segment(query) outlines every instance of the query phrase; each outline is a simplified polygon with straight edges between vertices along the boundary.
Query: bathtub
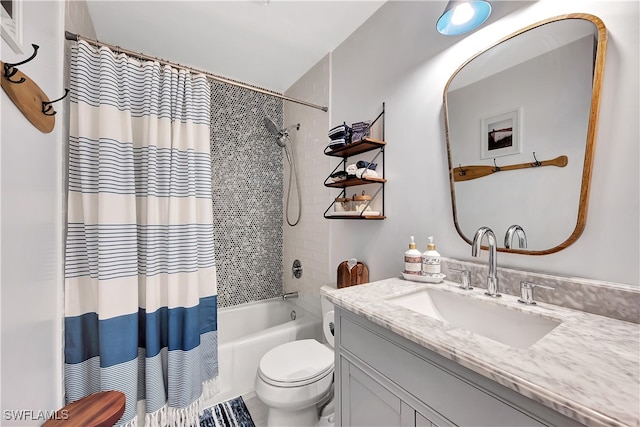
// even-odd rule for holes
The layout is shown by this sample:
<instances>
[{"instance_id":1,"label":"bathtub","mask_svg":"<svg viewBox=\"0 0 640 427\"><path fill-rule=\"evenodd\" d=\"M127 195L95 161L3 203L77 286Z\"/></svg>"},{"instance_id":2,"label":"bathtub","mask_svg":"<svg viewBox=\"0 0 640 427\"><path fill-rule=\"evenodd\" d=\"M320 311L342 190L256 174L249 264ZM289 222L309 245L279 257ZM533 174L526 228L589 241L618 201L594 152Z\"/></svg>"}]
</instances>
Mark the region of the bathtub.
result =
<instances>
[{"instance_id":1,"label":"bathtub","mask_svg":"<svg viewBox=\"0 0 640 427\"><path fill-rule=\"evenodd\" d=\"M321 320L290 301L275 298L268 300L248 303L218 310L218 323L219 393L206 403L205 407L254 391L254 382L260 359L269 350L281 344L291 341L310 338L321 340L322 334Z\"/></svg>"}]
</instances>

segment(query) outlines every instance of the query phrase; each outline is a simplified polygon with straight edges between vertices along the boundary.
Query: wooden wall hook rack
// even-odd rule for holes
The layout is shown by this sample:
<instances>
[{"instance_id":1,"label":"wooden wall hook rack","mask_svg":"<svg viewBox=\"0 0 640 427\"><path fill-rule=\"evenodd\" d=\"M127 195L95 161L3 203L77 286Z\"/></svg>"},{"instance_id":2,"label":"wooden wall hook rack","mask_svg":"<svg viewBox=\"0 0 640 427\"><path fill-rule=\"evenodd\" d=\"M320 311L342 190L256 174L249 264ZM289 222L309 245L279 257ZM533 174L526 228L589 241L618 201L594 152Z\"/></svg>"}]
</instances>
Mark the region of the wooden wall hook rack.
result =
<instances>
[{"instance_id":1,"label":"wooden wall hook rack","mask_svg":"<svg viewBox=\"0 0 640 427\"><path fill-rule=\"evenodd\" d=\"M16 67L25 64L33 60L37 55L39 45L32 44L34 51L30 57L23 61L16 63L5 63L0 60L0 65L3 70L3 74L0 83L3 89L16 106L31 123L43 133L50 133L53 129L55 125L55 116L56 112L51 105L65 98L68 94L69 90L65 88L65 93L61 98L51 101L38 85L23 72Z\"/></svg>"}]
</instances>

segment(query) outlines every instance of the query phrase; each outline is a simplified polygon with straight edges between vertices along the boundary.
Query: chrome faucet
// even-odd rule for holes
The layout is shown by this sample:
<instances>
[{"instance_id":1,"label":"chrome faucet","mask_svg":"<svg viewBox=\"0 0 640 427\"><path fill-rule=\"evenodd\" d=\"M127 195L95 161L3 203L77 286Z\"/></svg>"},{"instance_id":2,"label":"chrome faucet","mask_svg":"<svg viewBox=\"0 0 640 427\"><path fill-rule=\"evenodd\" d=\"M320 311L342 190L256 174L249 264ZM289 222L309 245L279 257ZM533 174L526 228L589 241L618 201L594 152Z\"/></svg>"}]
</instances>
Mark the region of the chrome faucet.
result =
<instances>
[{"instance_id":1,"label":"chrome faucet","mask_svg":"<svg viewBox=\"0 0 640 427\"><path fill-rule=\"evenodd\" d=\"M480 227L475 234L472 245L472 256L476 257L480 256L482 240L486 234L489 252L489 270L487 280L487 292L484 294L495 298L500 297L499 290L497 272L497 246L494 232L489 227Z\"/></svg>"},{"instance_id":2,"label":"chrome faucet","mask_svg":"<svg viewBox=\"0 0 640 427\"><path fill-rule=\"evenodd\" d=\"M285 293L282 295L282 299L285 300L292 298L298 298L299 296L298 291L294 291L294 292Z\"/></svg>"},{"instance_id":3,"label":"chrome faucet","mask_svg":"<svg viewBox=\"0 0 640 427\"><path fill-rule=\"evenodd\" d=\"M522 227L516 224L514 224L508 228L505 237L504 244L505 248L510 249L512 242L514 234L518 237L518 244L519 248L527 248L527 242L526 235Z\"/></svg>"}]
</instances>

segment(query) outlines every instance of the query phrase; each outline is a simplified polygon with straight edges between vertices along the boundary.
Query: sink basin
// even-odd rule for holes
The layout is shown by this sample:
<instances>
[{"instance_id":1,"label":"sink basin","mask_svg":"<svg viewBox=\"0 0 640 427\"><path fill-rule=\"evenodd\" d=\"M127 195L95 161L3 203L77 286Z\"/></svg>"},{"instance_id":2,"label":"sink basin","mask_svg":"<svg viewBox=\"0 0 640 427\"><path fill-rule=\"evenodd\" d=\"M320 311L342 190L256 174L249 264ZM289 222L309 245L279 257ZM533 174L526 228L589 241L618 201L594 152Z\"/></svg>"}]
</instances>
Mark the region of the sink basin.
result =
<instances>
[{"instance_id":1,"label":"sink basin","mask_svg":"<svg viewBox=\"0 0 640 427\"><path fill-rule=\"evenodd\" d=\"M559 325L559 321L511 309L486 301L449 292L430 289L425 289L411 294L388 299L390 303L398 305L454 326L483 336L515 348L527 349Z\"/></svg>"}]
</instances>

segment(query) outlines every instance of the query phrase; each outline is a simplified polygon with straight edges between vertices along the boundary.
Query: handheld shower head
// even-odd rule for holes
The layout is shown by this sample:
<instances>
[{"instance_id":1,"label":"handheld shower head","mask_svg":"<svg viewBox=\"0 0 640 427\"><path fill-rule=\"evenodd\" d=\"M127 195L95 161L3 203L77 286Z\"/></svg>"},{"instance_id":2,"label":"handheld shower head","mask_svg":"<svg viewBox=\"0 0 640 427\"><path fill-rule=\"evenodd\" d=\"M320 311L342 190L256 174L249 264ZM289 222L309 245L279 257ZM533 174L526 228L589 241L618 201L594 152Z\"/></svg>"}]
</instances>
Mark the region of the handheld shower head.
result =
<instances>
[{"instance_id":1,"label":"handheld shower head","mask_svg":"<svg viewBox=\"0 0 640 427\"><path fill-rule=\"evenodd\" d=\"M286 140L289 135L288 131L294 127L299 131L300 124L293 125L288 127L284 129L279 129L277 125L273 121L265 116L264 121L265 126L270 133L276 137L276 142L280 147L285 148L286 146Z\"/></svg>"},{"instance_id":2,"label":"handheld shower head","mask_svg":"<svg viewBox=\"0 0 640 427\"><path fill-rule=\"evenodd\" d=\"M275 136L275 140L278 145L283 148L288 162L290 166L289 181L286 200L285 214L287 222L291 227L297 225L300 220L302 208L301 203L300 187L296 165L294 148L292 144L290 153L286 143L289 138L289 131L295 127L298 131L300 128L300 123L296 124L283 129L280 129L271 119L267 117L265 111L265 116L263 120L265 126L269 133ZM298 204L298 214L297 218L293 223L289 219L289 205L290 195L292 188L292 180L295 176Z\"/></svg>"}]
</instances>

